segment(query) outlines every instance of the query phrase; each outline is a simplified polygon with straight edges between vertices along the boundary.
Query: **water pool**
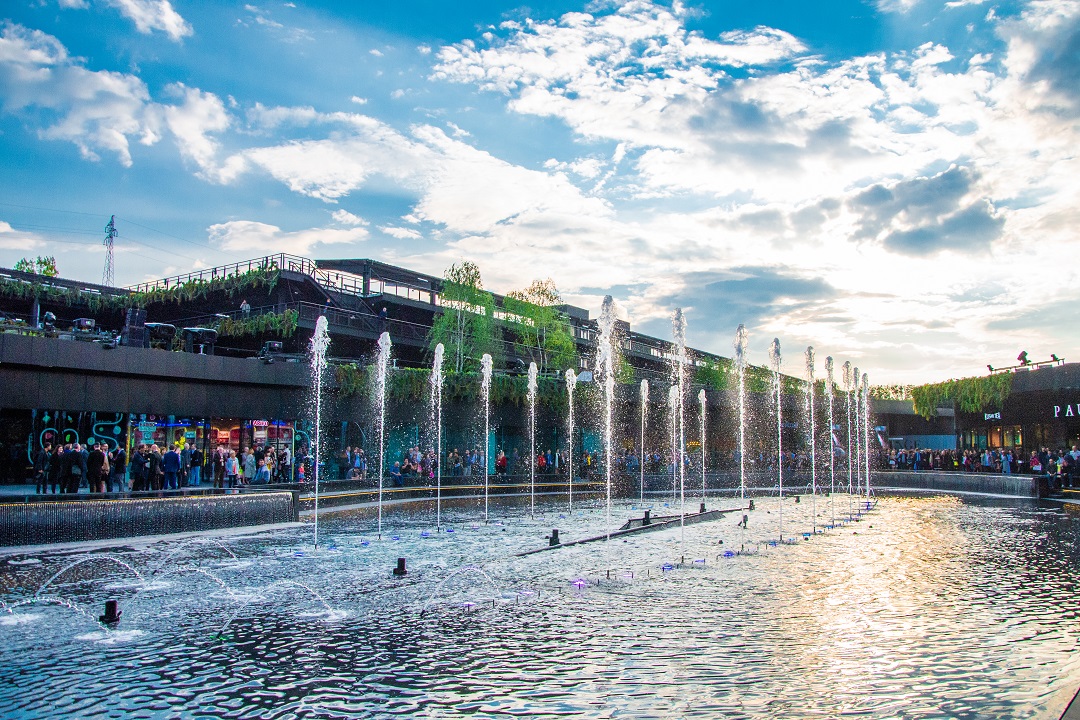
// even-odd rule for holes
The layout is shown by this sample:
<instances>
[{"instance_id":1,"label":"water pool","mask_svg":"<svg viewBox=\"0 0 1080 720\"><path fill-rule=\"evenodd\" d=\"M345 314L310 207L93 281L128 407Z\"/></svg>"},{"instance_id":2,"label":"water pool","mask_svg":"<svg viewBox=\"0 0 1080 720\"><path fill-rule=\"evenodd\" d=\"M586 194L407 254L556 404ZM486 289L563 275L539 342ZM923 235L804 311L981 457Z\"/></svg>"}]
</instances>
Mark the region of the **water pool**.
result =
<instances>
[{"instance_id":1,"label":"water pool","mask_svg":"<svg viewBox=\"0 0 1080 720\"><path fill-rule=\"evenodd\" d=\"M874 718L1057 718L1080 681L1076 592L1080 569L1080 516L1037 502L937 495L884 497L861 520L811 535L811 502L785 499L782 520L791 544L780 544L778 500L759 498L744 529L741 511L715 521L519 557L516 553L544 546L553 527L568 541L606 532L606 510L594 503L568 512L546 500L531 519L526 504L499 506L490 525L480 523L475 501L445 504L440 532L426 503L387 509L382 540L374 538L375 514L366 508L320 518L321 549L312 552L310 526L268 533L2 558L3 599L12 609L0 615L0 717L203 717L207 718L492 717L520 716L793 718L855 716ZM125 613L117 629L106 631L93 620L108 597L117 599ZM846 497L817 498L818 525L846 516ZM641 513L639 507L621 503L612 515L616 524ZM406 557L410 573L401 579L390 575L398 557ZM671 512L655 502L653 515Z\"/></svg>"}]
</instances>

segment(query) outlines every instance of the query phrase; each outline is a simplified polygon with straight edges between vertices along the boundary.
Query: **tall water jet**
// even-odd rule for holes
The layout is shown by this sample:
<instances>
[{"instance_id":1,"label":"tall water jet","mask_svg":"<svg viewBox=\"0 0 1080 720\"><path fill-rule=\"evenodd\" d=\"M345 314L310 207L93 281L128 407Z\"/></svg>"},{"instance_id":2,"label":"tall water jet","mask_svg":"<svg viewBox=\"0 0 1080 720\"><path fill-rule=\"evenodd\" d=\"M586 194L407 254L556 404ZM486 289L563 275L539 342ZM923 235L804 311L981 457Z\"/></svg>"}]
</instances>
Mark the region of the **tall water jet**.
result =
<instances>
[{"instance_id":1,"label":"tall water jet","mask_svg":"<svg viewBox=\"0 0 1080 720\"><path fill-rule=\"evenodd\" d=\"M535 433L536 421L535 410L537 391L537 380L538 368L535 362L530 362L528 370L528 395L530 418L529 428L530 440L529 462L530 468L530 515L535 516L535 472L537 457L535 439Z\"/></svg>"},{"instance_id":2,"label":"tall water jet","mask_svg":"<svg viewBox=\"0 0 1080 720\"><path fill-rule=\"evenodd\" d=\"M830 478L830 524L835 526L835 463L836 457L834 435L834 362L832 356L826 356L826 385L825 392L827 400L828 418L829 464Z\"/></svg>"},{"instance_id":3,"label":"tall water jet","mask_svg":"<svg viewBox=\"0 0 1080 720\"><path fill-rule=\"evenodd\" d=\"M853 491L853 468L852 435L852 399L851 395L852 377L852 366L850 361L846 361L843 366L843 376L847 421L847 426L846 445L845 450L847 455L846 460L848 475L848 489L849 521L852 516L851 500Z\"/></svg>"},{"instance_id":4,"label":"tall water jet","mask_svg":"<svg viewBox=\"0 0 1080 720\"><path fill-rule=\"evenodd\" d=\"M816 534L816 495L817 491L816 482L816 431L814 396L815 387L815 356L813 346L808 346L805 352L806 378L806 408L808 423L808 430L810 442L810 457L811 461L813 533Z\"/></svg>"},{"instance_id":5,"label":"tall water jet","mask_svg":"<svg viewBox=\"0 0 1080 720\"><path fill-rule=\"evenodd\" d=\"M606 476L606 514L607 536L610 540L611 514L611 493L613 457L613 411L615 380L615 365L613 331L616 318L615 307L613 297L609 295L604 298L598 323L599 330L597 368L604 386L604 461Z\"/></svg>"},{"instance_id":6,"label":"tall water jet","mask_svg":"<svg viewBox=\"0 0 1080 720\"><path fill-rule=\"evenodd\" d=\"M700 389L698 395L698 399L700 411L700 431L702 458L702 465L701 469L702 481L701 507L704 511L706 499L706 459L707 455L706 450L706 426L707 428L706 416L707 398L705 389Z\"/></svg>"},{"instance_id":7,"label":"tall water jet","mask_svg":"<svg viewBox=\"0 0 1080 720\"><path fill-rule=\"evenodd\" d=\"M435 465L437 490L437 501L436 530L441 529L441 487L442 449L441 443L442 433L442 408L441 404L443 384L443 364L445 349L443 343L438 343L435 348L433 366L430 380L432 388L431 393L433 419L436 432Z\"/></svg>"},{"instance_id":8,"label":"tall water jet","mask_svg":"<svg viewBox=\"0 0 1080 720\"><path fill-rule=\"evenodd\" d=\"M568 396L568 459L567 463L568 473L568 512L572 515L573 460L572 456L574 437L574 392L577 381L577 376L573 370L568 368L565 372L565 380Z\"/></svg>"},{"instance_id":9,"label":"tall water jet","mask_svg":"<svg viewBox=\"0 0 1080 720\"><path fill-rule=\"evenodd\" d=\"M489 474L488 465L490 454L490 395L493 361L490 354L484 353L481 359L481 390L484 402L484 429L485 449L483 458L484 474L484 506L485 510L484 519L486 524L489 519Z\"/></svg>"},{"instance_id":10,"label":"tall water jet","mask_svg":"<svg viewBox=\"0 0 1080 720\"><path fill-rule=\"evenodd\" d=\"M392 343L388 332L383 332L380 336L378 342L378 353L376 367L376 401L378 406L379 428L379 476L378 509L378 534L381 539L383 491L385 472L385 438L387 377L390 360Z\"/></svg>"},{"instance_id":11,"label":"tall water jet","mask_svg":"<svg viewBox=\"0 0 1080 720\"><path fill-rule=\"evenodd\" d=\"M854 421L853 434L849 439L849 445L853 443L854 447L852 458L855 470L854 474L855 482L853 489L857 495L861 486L862 466L862 433L860 429L860 425L862 414L861 405L860 376L859 367L853 367L852 387L854 407Z\"/></svg>"},{"instance_id":12,"label":"tall water jet","mask_svg":"<svg viewBox=\"0 0 1080 720\"><path fill-rule=\"evenodd\" d=\"M670 427L669 437L670 437L672 480L672 498L671 502L674 503L677 497L678 487L678 462L677 439L677 408L679 404L679 397L677 385L673 384L669 387L668 396Z\"/></svg>"},{"instance_id":13,"label":"tall water jet","mask_svg":"<svg viewBox=\"0 0 1080 720\"><path fill-rule=\"evenodd\" d=\"M870 473L871 469L870 458L871 422L869 403L870 398L869 391L868 377L866 373L862 374L862 405L864 416L862 425L865 439L863 457L865 473L866 489L866 500L870 501Z\"/></svg>"},{"instance_id":14,"label":"tall water jet","mask_svg":"<svg viewBox=\"0 0 1080 720\"><path fill-rule=\"evenodd\" d=\"M683 539L685 535L685 445L684 388L686 361L686 344L685 340L686 324L685 317L681 308L676 308L672 318L673 336L675 346L674 369L674 384L677 388L678 397L677 408L677 418L679 447L677 457L680 494L680 525Z\"/></svg>"},{"instance_id":15,"label":"tall water jet","mask_svg":"<svg viewBox=\"0 0 1080 720\"><path fill-rule=\"evenodd\" d=\"M745 499L746 482L745 477L745 436L747 421L746 414L745 373L747 364L746 353L748 338L748 333L744 325L740 324L737 329L734 344L735 355L734 360L738 378L738 415L739 419L738 442L740 481L740 498Z\"/></svg>"},{"instance_id":16,"label":"tall water jet","mask_svg":"<svg viewBox=\"0 0 1080 720\"><path fill-rule=\"evenodd\" d=\"M326 316L322 315L317 319L314 333L309 343L310 362L315 403L315 416L313 446L314 504L314 547L318 548L318 512L320 468L319 460L321 423L321 400L323 373L327 366L326 354L330 343L330 338L328 332L328 322Z\"/></svg>"},{"instance_id":17,"label":"tall water jet","mask_svg":"<svg viewBox=\"0 0 1080 720\"><path fill-rule=\"evenodd\" d=\"M777 465L778 481L779 531L780 540L783 541L783 462L782 439L782 379L780 371L782 359L781 357L780 342L778 338L773 339L769 352L773 373L773 380L776 402L777 432Z\"/></svg>"},{"instance_id":18,"label":"tall water jet","mask_svg":"<svg viewBox=\"0 0 1080 720\"><path fill-rule=\"evenodd\" d=\"M644 503L645 446L645 432L647 417L649 389L649 384L647 379L642 379L640 385L641 420L640 425L640 455L639 459L640 477L640 504Z\"/></svg>"}]
</instances>

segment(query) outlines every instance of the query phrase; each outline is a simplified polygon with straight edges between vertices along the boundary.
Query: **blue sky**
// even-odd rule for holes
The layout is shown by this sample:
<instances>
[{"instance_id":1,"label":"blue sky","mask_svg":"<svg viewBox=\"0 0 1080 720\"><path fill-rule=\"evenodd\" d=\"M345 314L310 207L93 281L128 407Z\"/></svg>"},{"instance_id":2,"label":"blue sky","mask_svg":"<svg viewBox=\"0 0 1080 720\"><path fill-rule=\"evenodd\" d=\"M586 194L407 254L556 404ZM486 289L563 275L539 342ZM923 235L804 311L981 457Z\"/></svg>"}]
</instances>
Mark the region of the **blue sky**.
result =
<instances>
[{"instance_id":1,"label":"blue sky","mask_svg":"<svg viewBox=\"0 0 1080 720\"><path fill-rule=\"evenodd\" d=\"M42 0L5 6L0 44L0 266L26 255L56 254L62 275L95 281L101 278L103 224L117 215L116 279L120 285L280 251L319 258L373 257L437 275L458 259L477 261L489 288L502 293L550 276L569 301L597 312L604 293L613 292L635 329L667 337L673 308L685 308L691 345L728 355L739 322L751 329L750 360L762 364L774 335L795 358L806 345L869 370L872 382L922 382L981 373L987 363L1004 366L1023 348L1034 358L1076 355L1077 253L1080 86L1080 1L1009 2L898 0L819 2L501 2L206 3L160 0Z\"/></svg>"}]
</instances>

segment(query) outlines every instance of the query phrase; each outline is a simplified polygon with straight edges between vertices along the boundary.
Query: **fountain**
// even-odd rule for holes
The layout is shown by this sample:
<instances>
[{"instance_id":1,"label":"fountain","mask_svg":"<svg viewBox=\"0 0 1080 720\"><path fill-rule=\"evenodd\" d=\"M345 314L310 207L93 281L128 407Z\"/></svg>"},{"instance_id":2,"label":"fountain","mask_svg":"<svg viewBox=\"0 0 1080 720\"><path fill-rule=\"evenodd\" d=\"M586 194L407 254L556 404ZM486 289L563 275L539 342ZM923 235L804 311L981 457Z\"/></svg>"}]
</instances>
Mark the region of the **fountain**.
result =
<instances>
[{"instance_id":1,"label":"fountain","mask_svg":"<svg viewBox=\"0 0 1080 720\"><path fill-rule=\"evenodd\" d=\"M684 378L687 361L685 337L686 327L686 320L681 308L676 308L672 320L675 351L673 362L674 385L677 389L677 402L676 407L679 445L676 457L678 468L678 472L680 496L680 522L683 538L685 537L685 441L684 402L685 395L684 388Z\"/></svg>"},{"instance_id":2,"label":"fountain","mask_svg":"<svg viewBox=\"0 0 1080 720\"><path fill-rule=\"evenodd\" d=\"M781 512L729 522L699 522L691 515L623 542L575 544L576 538L627 539L611 529L612 503L619 499L613 480L615 344L609 304L595 369L602 388L607 512L579 512L541 541L534 525L468 524L479 513L475 498L442 500L439 477L436 524L445 516L458 534L430 540L430 517L405 504L379 504L378 527L394 527L393 542L368 543L375 515L348 511L323 519L320 553L308 553L309 529L285 527L202 544L204 556L179 561L174 540L123 548L120 560L97 554L75 563L66 550L43 554L37 568L13 557L0 564L6 590L0 601L0 664L17 668L25 680L0 687L0 716L154 716L165 706L178 715L431 715L532 713L641 717L671 714L671 697L691 697L704 686L719 703L752 686L743 714L756 720L776 716L777 705L759 699L777 697L837 717L857 705L867 716L915 714L992 717L1047 716L1048 697L1072 683L1070 616L1060 614L1060 578L1077 576L1075 522L1022 503L934 496L881 501L875 521L789 554L773 553L777 529L805 529L807 504L783 507L782 389L779 341L771 354L777 398L777 484ZM603 667L615 653L641 653L640 632L611 635L612 622L653 629L665 646L622 676L623 685L597 705L596 684L564 682L583 666ZM867 375L853 379L848 364L849 456L859 444L859 477L870 497L872 424ZM740 380L739 435L740 494L770 486L769 475L744 472L748 424L744 389L746 330L740 327L735 366ZM381 475L387 442L386 376L391 344L383 338L376 375ZM673 494L686 448L677 413L684 403L677 377L670 388ZM722 419L700 391L703 499L707 493L706 447L711 419L714 446L735 439L715 436ZM483 356L480 385L484 403L485 461L490 456L492 359ZM439 466L442 459L441 352L437 351L431 386ZM933 571L934 544L926 538L951 538L956 561L946 574ZM706 615L726 630L731 642L703 644L692 630ZM806 381L812 457L816 457L813 356L808 348ZM832 358L825 358L830 447L834 449L835 389ZM985 672L1010 676L1009 696L984 692ZM911 666L941 679L931 690L907 687ZM570 451L573 447L575 372L566 370ZM85 609L115 601L101 618L110 624L123 613L122 629L103 629ZM910 633L909 618L934 614L935 633ZM534 513L561 512L561 498L534 497ZM546 428L530 405L531 455ZM644 458L648 386L641 383L640 443ZM1019 525L1048 543L1009 543ZM760 554L746 544L755 531L772 540ZM333 680L366 668L362 687ZM842 683L823 682L836 667L852 667ZM896 656L912 663L881 662L868 670L863 660ZM489 520L489 479L485 462L484 519ZM1029 572L1032 565L1057 567L1057 576ZM979 620L999 616L1018 620L1007 627ZM747 597L756 603L753 623L745 622ZM831 453L829 492L838 487ZM858 402L858 430L852 428L852 402ZM979 613L971 614L970 597L980 597ZM184 693L176 693L174 677L185 678ZM536 677L521 685L522 666ZM620 499L632 503L632 480ZM814 647L814 653L791 653L791 647ZM1050 632L1025 632L1041 622ZM677 540L684 557L670 557ZM466 698L460 688L481 688ZM658 672L670 685L656 686Z\"/></svg>"},{"instance_id":3,"label":"fountain","mask_svg":"<svg viewBox=\"0 0 1080 720\"><path fill-rule=\"evenodd\" d=\"M862 386L863 430L865 439L863 456L865 473L866 489L866 497L868 503L870 500L870 450L871 426L869 402L870 400L868 378L867 374L863 372L862 379Z\"/></svg>"},{"instance_id":4,"label":"fountain","mask_svg":"<svg viewBox=\"0 0 1080 720\"><path fill-rule=\"evenodd\" d=\"M834 436L834 362L832 356L827 356L825 364L826 368L826 379L825 394L827 403L829 458L830 486L830 525L835 526L835 470L836 454Z\"/></svg>"},{"instance_id":5,"label":"fountain","mask_svg":"<svg viewBox=\"0 0 1080 720\"><path fill-rule=\"evenodd\" d=\"M677 409L679 402L678 385L672 384L669 388L668 399L670 426L670 437L672 480L672 490L671 503L674 504L677 498L678 486L678 453L677 446L678 442L677 433L677 429L678 425L677 420Z\"/></svg>"},{"instance_id":6,"label":"fountain","mask_svg":"<svg viewBox=\"0 0 1080 720\"><path fill-rule=\"evenodd\" d=\"M441 529L441 471L443 463L441 442L442 436L442 400L443 378L443 364L445 349L443 343L438 343L435 348L433 366L430 379L431 387L431 399L432 417L436 434L435 463L436 485L436 530Z\"/></svg>"},{"instance_id":7,"label":"fountain","mask_svg":"<svg viewBox=\"0 0 1080 720\"><path fill-rule=\"evenodd\" d=\"M392 342L388 333L384 331L380 336L378 342L378 353L376 361L376 383L375 398L377 405L379 424L379 450L378 515L377 532L380 539L382 534L383 500L383 491L385 475L385 444L386 404L387 378L390 362Z\"/></svg>"},{"instance_id":8,"label":"fountain","mask_svg":"<svg viewBox=\"0 0 1080 720\"><path fill-rule=\"evenodd\" d=\"M707 425L706 418L707 397L705 389L700 389L698 395L698 399L700 411L700 431L702 458L702 465L701 469L702 481L701 512L705 512L706 500L706 460L707 456L706 447L706 429Z\"/></svg>"},{"instance_id":9,"label":"fountain","mask_svg":"<svg viewBox=\"0 0 1080 720\"><path fill-rule=\"evenodd\" d=\"M851 400L852 368L850 361L845 361L843 367L843 378L847 419L846 447L845 447L848 476L848 488L849 522L852 518L852 511L851 502L853 491L853 472L852 433L852 404Z\"/></svg>"},{"instance_id":10,"label":"fountain","mask_svg":"<svg viewBox=\"0 0 1080 720\"><path fill-rule=\"evenodd\" d=\"M783 542L783 462L782 439L782 377L780 371L782 359L781 357L780 342L778 338L774 338L769 351L773 374L773 380L776 402L777 452L778 501L780 525L779 531L780 541Z\"/></svg>"},{"instance_id":11,"label":"fountain","mask_svg":"<svg viewBox=\"0 0 1080 720\"><path fill-rule=\"evenodd\" d=\"M573 455L574 429L574 391L577 381L577 376L572 369L565 370L565 380L568 397L568 458L567 462L568 476L568 512L572 514L573 506Z\"/></svg>"},{"instance_id":12,"label":"fountain","mask_svg":"<svg viewBox=\"0 0 1080 720\"><path fill-rule=\"evenodd\" d=\"M537 391L537 379L538 369L535 362L530 362L528 370L528 396L530 419L529 427L530 445L529 455L530 477L530 515L535 516L535 471L537 460L537 456L535 440L536 418L535 410Z\"/></svg>"},{"instance_id":13,"label":"fountain","mask_svg":"<svg viewBox=\"0 0 1080 720\"><path fill-rule=\"evenodd\" d=\"M611 494L613 455L613 413L616 359L613 333L616 316L613 297L609 295L604 298L598 323L599 331L596 369L603 384L604 393L603 399L604 459L606 478L606 498L607 532L610 539Z\"/></svg>"},{"instance_id":14,"label":"fountain","mask_svg":"<svg viewBox=\"0 0 1080 720\"><path fill-rule=\"evenodd\" d=\"M328 332L328 322L326 316L322 315L317 319L315 330L309 345L309 349L315 409L313 444L314 503L315 511L314 515L313 546L318 549L318 513L320 466L321 401L323 373L327 366L326 354L330 343L330 338Z\"/></svg>"},{"instance_id":15,"label":"fountain","mask_svg":"<svg viewBox=\"0 0 1080 720\"><path fill-rule=\"evenodd\" d=\"M489 520L489 474L488 465L490 454L490 396L493 361L491 354L484 353L481 359L481 388L484 404L484 454L483 458L484 490L484 519L485 525Z\"/></svg>"},{"instance_id":16,"label":"fountain","mask_svg":"<svg viewBox=\"0 0 1080 720\"><path fill-rule=\"evenodd\" d=\"M640 414L641 418L640 423L640 455L639 459L640 475L640 495L639 502L644 505L644 489L645 457L646 453L645 446L645 432L648 408L649 384L647 379L642 379L640 385Z\"/></svg>"},{"instance_id":17,"label":"fountain","mask_svg":"<svg viewBox=\"0 0 1080 720\"><path fill-rule=\"evenodd\" d=\"M813 347L809 345L805 352L806 376L806 410L810 448L813 527L814 534L816 534L816 496L817 492L816 479L816 448L815 427L816 429L814 400L815 382L815 359Z\"/></svg>"},{"instance_id":18,"label":"fountain","mask_svg":"<svg viewBox=\"0 0 1080 720\"><path fill-rule=\"evenodd\" d=\"M858 367L853 367L852 390L854 405L854 425L852 429L853 434L849 435L849 447L853 446L851 460L854 464L854 476L855 484L852 489L856 492L860 491L861 485L862 453L862 434L860 428L862 412L861 408L860 375Z\"/></svg>"},{"instance_id":19,"label":"fountain","mask_svg":"<svg viewBox=\"0 0 1080 720\"><path fill-rule=\"evenodd\" d=\"M740 498L745 500L746 490L745 461L745 437L747 421L746 414L745 379L746 365L746 351L748 339L748 334L744 325L740 324L737 329L734 344L734 361L738 378L738 444L740 483Z\"/></svg>"}]
</instances>

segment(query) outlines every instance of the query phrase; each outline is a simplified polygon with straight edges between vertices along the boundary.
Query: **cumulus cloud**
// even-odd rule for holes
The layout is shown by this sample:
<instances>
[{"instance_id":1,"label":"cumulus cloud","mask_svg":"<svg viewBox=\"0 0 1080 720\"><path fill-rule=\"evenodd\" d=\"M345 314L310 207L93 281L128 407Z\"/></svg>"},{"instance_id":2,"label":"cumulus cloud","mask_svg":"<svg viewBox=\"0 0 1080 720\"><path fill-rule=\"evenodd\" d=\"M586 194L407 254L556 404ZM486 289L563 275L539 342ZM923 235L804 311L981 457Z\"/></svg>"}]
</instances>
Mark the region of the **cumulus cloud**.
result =
<instances>
[{"instance_id":1,"label":"cumulus cloud","mask_svg":"<svg viewBox=\"0 0 1080 720\"><path fill-rule=\"evenodd\" d=\"M977 175L967 168L953 167L931 177L922 177L886 184L875 184L861 191L849 200L848 205L859 217L855 238L879 240L889 249L907 255L926 255L945 249L972 251L985 251L1001 233L1004 220L984 198L973 196Z\"/></svg>"},{"instance_id":2,"label":"cumulus cloud","mask_svg":"<svg viewBox=\"0 0 1080 720\"><path fill-rule=\"evenodd\" d=\"M122 15L133 22L140 33L149 34L158 31L164 32L171 40L178 41L193 34L193 28L173 7L169 0L96 0L96 3L114 8ZM60 0L60 7L72 9L84 9L89 7L89 0Z\"/></svg>"},{"instance_id":3,"label":"cumulus cloud","mask_svg":"<svg viewBox=\"0 0 1080 720\"><path fill-rule=\"evenodd\" d=\"M16 250L22 252L33 250L42 246L42 240L32 233L15 230L7 221L0 221L0 250Z\"/></svg>"},{"instance_id":4,"label":"cumulus cloud","mask_svg":"<svg viewBox=\"0 0 1080 720\"><path fill-rule=\"evenodd\" d=\"M228 252L265 254L282 253L309 255L315 248L327 245L346 245L358 243L368 238L369 232L365 227L355 227L347 229L317 228L295 231L283 231L280 227L260 222L243 220L211 225L207 230L209 240L223 250Z\"/></svg>"},{"instance_id":5,"label":"cumulus cloud","mask_svg":"<svg viewBox=\"0 0 1080 720\"><path fill-rule=\"evenodd\" d=\"M44 111L48 120L39 132L43 138L73 142L87 159L98 160L100 151L113 152L124 166L131 165L130 138L149 145L159 139L160 118L150 106L149 93L144 83L135 76L115 72L87 70L81 60L69 57L66 48L53 36L12 23L5 23L0 34L0 87L3 91L3 111L10 113L31 109Z\"/></svg>"}]
</instances>

